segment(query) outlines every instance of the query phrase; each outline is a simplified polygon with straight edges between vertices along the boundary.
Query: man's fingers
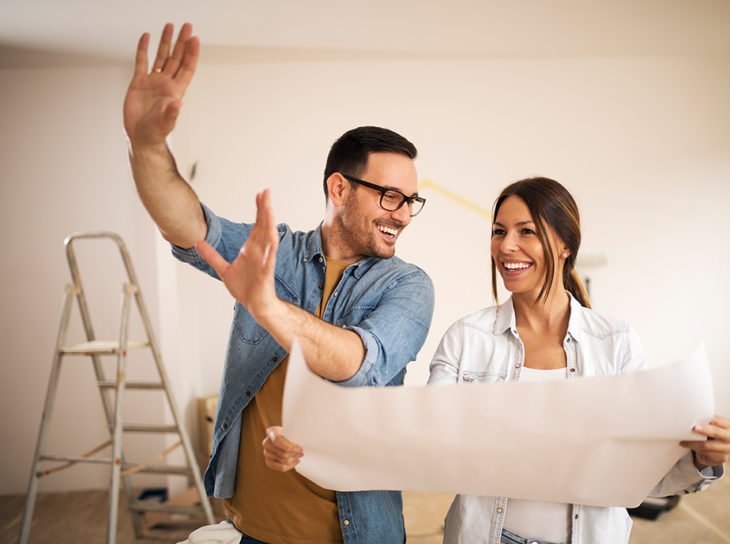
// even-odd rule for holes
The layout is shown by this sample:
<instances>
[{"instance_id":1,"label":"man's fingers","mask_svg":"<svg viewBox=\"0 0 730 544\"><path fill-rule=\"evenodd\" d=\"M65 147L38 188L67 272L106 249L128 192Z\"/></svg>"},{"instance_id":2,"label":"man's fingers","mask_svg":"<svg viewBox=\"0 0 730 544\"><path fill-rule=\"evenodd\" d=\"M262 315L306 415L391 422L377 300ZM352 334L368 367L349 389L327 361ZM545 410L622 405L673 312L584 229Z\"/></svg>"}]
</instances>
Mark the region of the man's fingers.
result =
<instances>
[{"instance_id":1,"label":"man's fingers","mask_svg":"<svg viewBox=\"0 0 730 544\"><path fill-rule=\"evenodd\" d=\"M283 429L279 426L268 427L266 432L267 438L274 447L278 450L292 453L298 455L302 453L301 448L296 444L290 441L283 435Z\"/></svg>"},{"instance_id":2,"label":"man's fingers","mask_svg":"<svg viewBox=\"0 0 730 544\"><path fill-rule=\"evenodd\" d=\"M140 38L136 53L134 75L135 77L147 75L148 61L147 53L150 37L149 33L144 33Z\"/></svg>"},{"instance_id":3,"label":"man's fingers","mask_svg":"<svg viewBox=\"0 0 730 544\"><path fill-rule=\"evenodd\" d=\"M164 68L170 54L170 47L172 40L173 32L174 28L172 23L167 23L163 29L158 48L155 60L152 67L152 71L160 71Z\"/></svg>"},{"instance_id":4,"label":"man's fingers","mask_svg":"<svg viewBox=\"0 0 730 544\"><path fill-rule=\"evenodd\" d=\"M189 23L185 23L181 28L171 54L169 58L166 60L165 71L174 77L180 64L186 47L186 43L192 33L192 25Z\"/></svg>"},{"instance_id":5,"label":"man's fingers","mask_svg":"<svg viewBox=\"0 0 730 544\"><path fill-rule=\"evenodd\" d=\"M246 252L252 258L258 258L266 274L273 274L275 267L275 257L279 242L278 232L273 217L273 210L271 206L270 192L267 188L266 190L256 195L256 203L257 207L256 220L255 224L249 236L246 246Z\"/></svg>"},{"instance_id":6,"label":"man's fingers","mask_svg":"<svg viewBox=\"0 0 730 544\"><path fill-rule=\"evenodd\" d=\"M189 84L194 74L199 56L200 44L198 37L192 37L186 41L180 68L177 71L174 77L179 83L185 87Z\"/></svg>"},{"instance_id":7,"label":"man's fingers","mask_svg":"<svg viewBox=\"0 0 730 544\"><path fill-rule=\"evenodd\" d=\"M299 462L298 460L294 463L285 463L279 462L273 459L265 458L265 463L268 468L281 472L286 472L293 469Z\"/></svg>"},{"instance_id":8,"label":"man's fingers","mask_svg":"<svg viewBox=\"0 0 730 544\"><path fill-rule=\"evenodd\" d=\"M195 246L198 252L203 258L216 272L222 280L230 265L212 246L203 240L202 241L197 242Z\"/></svg>"},{"instance_id":9,"label":"man's fingers","mask_svg":"<svg viewBox=\"0 0 730 544\"><path fill-rule=\"evenodd\" d=\"M266 188L264 191L256 195L256 203L257 207L256 222L257 225L264 226L267 218L266 214L266 210L271 207L270 190Z\"/></svg>"},{"instance_id":10,"label":"man's fingers","mask_svg":"<svg viewBox=\"0 0 730 544\"><path fill-rule=\"evenodd\" d=\"M270 191L271 190L267 189L257 195L256 200L257 206L256 227L256 237L260 240L262 244L270 245L277 244L279 240L273 213L273 209Z\"/></svg>"},{"instance_id":11,"label":"man's fingers","mask_svg":"<svg viewBox=\"0 0 730 544\"><path fill-rule=\"evenodd\" d=\"M267 428L266 437L263 442L264 457L266 465L270 468L281 472L285 472L294 468L299 464L300 458L303 454L301 448L284 437L280 426L276 426Z\"/></svg>"}]
</instances>

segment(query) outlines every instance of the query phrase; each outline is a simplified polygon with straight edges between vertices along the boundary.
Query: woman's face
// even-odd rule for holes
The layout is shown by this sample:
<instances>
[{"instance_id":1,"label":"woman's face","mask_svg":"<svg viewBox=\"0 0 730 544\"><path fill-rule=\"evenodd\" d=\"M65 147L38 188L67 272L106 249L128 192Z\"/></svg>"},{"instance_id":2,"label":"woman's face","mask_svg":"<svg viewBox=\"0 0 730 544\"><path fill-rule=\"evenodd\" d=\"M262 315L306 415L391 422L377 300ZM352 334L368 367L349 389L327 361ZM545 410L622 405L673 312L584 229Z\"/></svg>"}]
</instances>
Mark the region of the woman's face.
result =
<instances>
[{"instance_id":1,"label":"woman's face","mask_svg":"<svg viewBox=\"0 0 730 544\"><path fill-rule=\"evenodd\" d=\"M506 289L514 294L526 293L534 295L535 300L542 288L546 275L546 265L543 248L537 233L535 223L526 204L520 197L513 195L506 198L500 206L492 227L491 253ZM545 224L545 230L553 249L555 267L553 281L561 281L563 262L559 257L558 251L564 251L564 244L551 227Z\"/></svg>"}]
</instances>

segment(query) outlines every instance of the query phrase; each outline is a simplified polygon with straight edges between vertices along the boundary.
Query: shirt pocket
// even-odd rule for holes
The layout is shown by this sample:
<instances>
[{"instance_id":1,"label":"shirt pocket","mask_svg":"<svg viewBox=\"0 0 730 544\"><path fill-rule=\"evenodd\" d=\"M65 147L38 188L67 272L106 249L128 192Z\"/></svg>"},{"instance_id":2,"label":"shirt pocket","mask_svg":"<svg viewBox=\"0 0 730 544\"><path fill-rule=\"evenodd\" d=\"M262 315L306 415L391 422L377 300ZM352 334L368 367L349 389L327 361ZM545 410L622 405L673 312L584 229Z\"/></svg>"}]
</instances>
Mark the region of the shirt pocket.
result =
<instances>
[{"instance_id":1,"label":"shirt pocket","mask_svg":"<svg viewBox=\"0 0 730 544\"><path fill-rule=\"evenodd\" d=\"M258 344L268 332L263 327L258 324L248 312L240 303L236 303L235 307L233 323L233 329L240 340L248 344Z\"/></svg>"},{"instance_id":2,"label":"shirt pocket","mask_svg":"<svg viewBox=\"0 0 730 544\"><path fill-rule=\"evenodd\" d=\"M465 383L483 383L504 382L506 378L505 374L503 373L491 371L484 371L462 370L459 381Z\"/></svg>"}]
</instances>

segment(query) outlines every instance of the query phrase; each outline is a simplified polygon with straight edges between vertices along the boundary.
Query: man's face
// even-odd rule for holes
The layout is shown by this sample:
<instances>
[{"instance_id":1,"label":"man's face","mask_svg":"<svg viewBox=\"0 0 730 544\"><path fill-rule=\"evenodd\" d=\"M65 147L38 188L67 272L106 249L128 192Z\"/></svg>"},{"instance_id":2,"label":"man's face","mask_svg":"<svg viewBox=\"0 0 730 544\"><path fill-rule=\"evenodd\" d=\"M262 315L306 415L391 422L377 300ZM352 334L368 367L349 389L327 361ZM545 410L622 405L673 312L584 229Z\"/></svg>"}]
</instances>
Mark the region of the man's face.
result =
<instances>
[{"instance_id":1,"label":"man's face","mask_svg":"<svg viewBox=\"0 0 730 544\"><path fill-rule=\"evenodd\" d=\"M397 211L387 211L380 206L381 193L377 190L353 183L341 217L344 236L343 244L349 249L348 253L358 257L371 256L388 259L394 255L396 239L411 220L409 205L403 204ZM394 189L408 196L417 194L418 179L413 160L404 155L387 152L370 153L366 168L359 177L363 180L390 189Z\"/></svg>"}]
</instances>

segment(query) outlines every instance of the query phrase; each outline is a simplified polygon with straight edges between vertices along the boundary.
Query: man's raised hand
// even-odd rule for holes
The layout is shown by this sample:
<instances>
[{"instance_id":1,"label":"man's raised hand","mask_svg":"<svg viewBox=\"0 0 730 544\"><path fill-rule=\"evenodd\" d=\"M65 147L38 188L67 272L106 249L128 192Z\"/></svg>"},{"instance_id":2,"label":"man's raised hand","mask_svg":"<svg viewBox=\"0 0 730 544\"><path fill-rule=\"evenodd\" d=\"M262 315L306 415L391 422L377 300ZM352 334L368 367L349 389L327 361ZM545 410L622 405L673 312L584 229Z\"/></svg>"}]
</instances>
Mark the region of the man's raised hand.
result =
<instances>
[{"instance_id":1,"label":"man's raised hand","mask_svg":"<svg viewBox=\"0 0 730 544\"><path fill-rule=\"evenodd\" d=\"M282 304L275 291L274 275L276 260L276 253L279 241L277 227L274 221L270 193L268 189L256 195L257 213L256 222L238 256L232 263L228 263L216 250L205 241L201 241L196 244L197 251L216 272L231 293L252 315L261 324L276 304Z\"/></svg>"},{"instance_id":2,"label":"man's raised hand","mask_svg":"<svg viewBox=\"0 0 730 544\"><path fill-rule=\"evenodd\" d=\"M173 25L168 23L163 30L156 56L148 73L148 58L147 53L150 37L148 33L143 34L139 41L136 56L134 74L128 89L124 104L124 122L126 131L132 145L156 145L163 144L168 134L173 130L181 107L183 95L194 74L199 54L199 39L192 36L192 24L184 23L172 50Z\"/></svg>"}]
</instances>

